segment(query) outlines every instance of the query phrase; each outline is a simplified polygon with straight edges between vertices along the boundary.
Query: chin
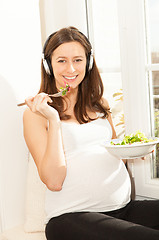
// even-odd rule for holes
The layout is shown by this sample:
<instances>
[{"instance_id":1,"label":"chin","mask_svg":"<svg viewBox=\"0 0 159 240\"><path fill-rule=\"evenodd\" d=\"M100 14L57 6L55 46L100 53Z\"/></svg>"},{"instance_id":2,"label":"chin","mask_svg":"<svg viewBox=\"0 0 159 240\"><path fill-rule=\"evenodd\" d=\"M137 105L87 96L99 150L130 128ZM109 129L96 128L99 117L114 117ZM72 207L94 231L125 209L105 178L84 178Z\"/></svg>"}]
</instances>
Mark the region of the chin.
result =
<instances>
[{"instance_id":1,"label":"chin","mask_svg":"<svg viewBox=\"0 0 159 240\"><path fill-rule=\"evenodd\" d=\"M71 89L77 89L79 87L80 83L68 83Z\"/></svg>"}]
</instances>

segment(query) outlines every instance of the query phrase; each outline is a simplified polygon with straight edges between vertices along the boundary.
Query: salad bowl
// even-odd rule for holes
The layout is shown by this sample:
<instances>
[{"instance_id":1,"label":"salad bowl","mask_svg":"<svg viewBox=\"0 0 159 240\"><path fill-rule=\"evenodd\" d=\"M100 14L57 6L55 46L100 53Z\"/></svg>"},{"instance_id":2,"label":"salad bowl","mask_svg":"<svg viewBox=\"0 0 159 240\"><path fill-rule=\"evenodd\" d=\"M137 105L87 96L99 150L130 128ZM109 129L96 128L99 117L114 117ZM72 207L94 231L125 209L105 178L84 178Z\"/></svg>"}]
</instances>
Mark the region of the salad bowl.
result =
<instances>
[{"instance_id":1,"label":"salad bowl","mask_svg":"<svg viewBox=\"0 0 159 240\"><path fill-rule=\"evenodd\" d=\"M108 152L115 156L120 158L123 159L132 159L144 157L146 155L150 153L154 150L156 145L159 141L158 137L156 140L155 138L153 142L143 143L135 143L131 145L112 145L111 142L107 142L105 146ZM114 139L113 142L118 143L122 141L119 139Z\"/></svg>"},{"instance_id":2,"label":"salad bowl","mask_svg":"<svg viewBox=\"0 0 159 240\"><path fill-rule=\"evenodd\" d=\"M144 134L138 131L136 134L132 134L128 136L125 136L124 139L113 139L105 144L105 146L108 152L113 155L119 158L124 159L134 159L143 157L155 150L156 144L159 143L159 138L155 138L151 137L152 138L147 138Z\"/></svg>"}]
</instances>

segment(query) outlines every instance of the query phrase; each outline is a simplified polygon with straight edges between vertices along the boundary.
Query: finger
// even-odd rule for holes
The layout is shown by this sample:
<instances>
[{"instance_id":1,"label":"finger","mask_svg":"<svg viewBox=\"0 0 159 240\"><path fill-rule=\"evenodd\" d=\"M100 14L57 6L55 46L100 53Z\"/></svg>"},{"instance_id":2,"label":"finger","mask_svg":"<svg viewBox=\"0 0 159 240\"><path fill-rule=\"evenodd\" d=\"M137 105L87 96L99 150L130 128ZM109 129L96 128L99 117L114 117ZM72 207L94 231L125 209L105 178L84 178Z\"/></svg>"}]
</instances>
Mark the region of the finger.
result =
<instances>
[{"instance_id":1,"label":"finger","mask_svg":"<svg viewBox=\"0 0 159 240\"><path fill-rule=\"evenodd\" d=\"M27 98L26 97L25 102L29 108L31 108L34 100L34 98L35 97L31 96Z\"/></svg>"},{"instance_id":2,"label":"finger","mask_svg":"<svg viewBox=\"0 0 159 240\"><path fill-rule=\"evenodd\" d=\"M47 104L47 102L52 103L53 102L51 98L46 94L42 94L41 97L40 99L39 97L39 101L38 99L37 104Z\"/></svg>"},{"instance_id":3,"label":"finger","mask_svg":"<svg viewBox=\"0 0 159 240\"><path fill-rule=\"evenodd\" d=\"M33 106L32 110L35 112L40 110L40 106L42 103L45 96L43 94L39 94L35 97Z\"/></svg>"},{"instance_id":4,"label":"finger","mask_svg":"<svg viewBox=\"0 0 159 240\"><path fill-rule=\"evenodd\" d=\"M154 153L154 150L151 151L151 152L146 155L148 155ZM147 159L146 158L146 156L140 158L143 160Z\"/></svg>"},{"instance_id":5,"label":"finger","mask_svg":"<svg viewBox=\"0 0 159 240\"><path fill-rule=\"evenodd\" d=\"M47 104L48 107L48 101L50 103L54 102L48 97L45 97L42 102L42 108L45 108Z\"/></svg>"},{"instance_id":6,"label":"finger","mask_svg":"<svg viewBox=\"0 0 159 240\"><path fill-rule=\"evenodd\" d=\"M50 103L54 102L53 101L48 95L45 100Z\"/></svg>"},{"instance_id":7,"label":"finger","mask_svg":"<svg viewBox=\"0 0 159 240\"><path fill-rule=\"evenodd\" d=\"M45 108L45 104L46 106L48 101L49 102L51 103L52 101L50 97L46 94L45 93L41 93L39 94L38 94L34 101L33 110L34 111L36 112L37 111L41 112L42 109Z\"/></svg>"}]
</instances>

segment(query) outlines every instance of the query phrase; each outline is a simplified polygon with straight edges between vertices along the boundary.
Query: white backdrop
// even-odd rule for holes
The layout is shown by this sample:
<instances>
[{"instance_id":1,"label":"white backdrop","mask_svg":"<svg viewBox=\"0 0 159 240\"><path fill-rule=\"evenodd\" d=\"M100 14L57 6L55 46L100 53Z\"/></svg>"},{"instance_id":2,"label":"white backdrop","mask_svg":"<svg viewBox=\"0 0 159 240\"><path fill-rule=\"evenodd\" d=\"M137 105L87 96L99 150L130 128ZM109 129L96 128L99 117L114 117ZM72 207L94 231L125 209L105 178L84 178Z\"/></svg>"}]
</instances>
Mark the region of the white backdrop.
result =
<instances>
[{"instance_id":1,"label":"white backdrop","mask_svg":"<svg viewBox=\"0 0 159 240\"><path fill-rule=\"evenodd\" d=\"M39 88L40 82L40 66L42 47L41 42L43 43L48 35L62 27L73 25L78 28L87 35L85 0L33 0L0 0L0 27L1 31L0 44L0 110L0 158L0 232L23 222L24 218L25 183L26 180L28 151L23 138L22 117L23 111L25 107L18 108L16 104L24 100L29 95L36 93Z\"/></svg>"}]
</instances>

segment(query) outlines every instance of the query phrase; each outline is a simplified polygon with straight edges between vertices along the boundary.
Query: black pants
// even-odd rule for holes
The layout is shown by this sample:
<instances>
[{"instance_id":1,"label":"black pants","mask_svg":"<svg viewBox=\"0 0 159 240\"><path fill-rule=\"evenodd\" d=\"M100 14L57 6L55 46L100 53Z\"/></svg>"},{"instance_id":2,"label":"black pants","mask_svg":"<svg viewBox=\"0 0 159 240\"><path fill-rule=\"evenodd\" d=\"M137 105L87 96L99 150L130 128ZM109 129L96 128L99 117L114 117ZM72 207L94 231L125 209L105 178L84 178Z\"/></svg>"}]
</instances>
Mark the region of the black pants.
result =
<instances>
[{"instance_id":1,"label":"black pants","mask_svg":"<svg viewBox=\"0 0 159 240\"><path fill-rule=\"evenodd\" d=\"M47 240L159 240L159 200L145 200L143 201L132 201L125 207L121 209L115 211L98 213L94 212L84 212L68 213L51 219L46 226L46 234Z\"/></svg>"}]
</instances>

